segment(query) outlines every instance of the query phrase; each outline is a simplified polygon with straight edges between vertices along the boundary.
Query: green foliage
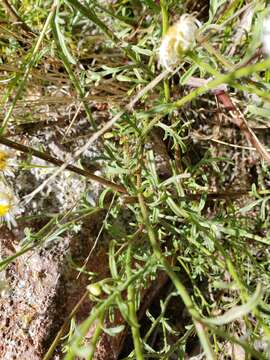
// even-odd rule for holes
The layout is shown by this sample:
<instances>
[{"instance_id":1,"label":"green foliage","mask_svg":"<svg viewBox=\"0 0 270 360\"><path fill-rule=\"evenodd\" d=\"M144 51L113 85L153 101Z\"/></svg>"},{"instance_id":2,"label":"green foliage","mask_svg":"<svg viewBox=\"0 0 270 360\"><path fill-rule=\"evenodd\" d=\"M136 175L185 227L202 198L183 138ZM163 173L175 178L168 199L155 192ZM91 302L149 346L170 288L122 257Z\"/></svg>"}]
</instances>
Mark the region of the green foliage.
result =
<instances>
[{"instance_id":1,"label":"green foliage","mask_svg":"<svg viewBox=\"0 0 270 360\"><path fill-rule=\"evenodd\" d=\"M117 336L123 332L126 325L105 326L104 318L115 320L116 309L131 329L134 347L127 358L143 359L147 357L165 359L188 356L188 349L197 335L207 359L214 359L224 355L224 343L237 344L245 350L247 358L268 359L270 346L269 315L270 275L269 188L270 178L269 165L252 149L248 151L244 131L231 124L232 114L225 110L222 116L215 91L218 86L228 84L226 90L255 132L261 123L266 130L269 120L269 76L270 60L259 55L255 60L251 59L261 40L262 23L266 15L266 1L249 3L253 11L251 27L246 34L236 41L235 31L240 25L241 16L233 15L238 11L242 11L249 2L234 0L227 7L224 1L210 0L207 25L202 27L197 47L183 59L175 73L169 74L152 86L151 82L160 75L157 55L162 34L166 32L168 25L189 9L185 1L136 1L120 0L111 2L70 0L49 2L22 0L18 9L21 18L34 32L22 43L23 30L5 19L5 12L1 9L0 15L6 26L0 41L2 56L0 68L5 71L1 85L1 133L30 121L41 122L35 114L42 102L51 101L56 110L60 105L48 96L51 86L58 88L64 85L70 95L67 105L81 103L91 134L103 126L93 109L95 103L107 103L106 121L123 110L118 122L106 132L102 139L103 148L102 167L105 177L125 187L127 194L115 193L109 205L108 200L114 191L108 188L101 193L98 206L90 206L85 199L85 192L77 207L63 214L49 215L47 224L35 234L26 229L21 249L18 253L0 261L0 267L4 268L17 257L34 248L61 240L62 233L74 231L83 218L107 212L102 229L108 240L108 278L93 283L98 287L98 292L90 294L95 306L82 324L78 325L72 320L69 333L62 343L65 359L93 358L95 347L102 333ZM142 293L161 273L165 273L172 286L160 303L159 315L146 310L150 325L143 333L138 311L143 300ZM187 314L181 326L170 320L170 306L172 299L186 309ZM37 87L41 87L44 94L27 112L21 102L28 102L27 91L33 91ZM125 107L133 97L150 84L149 89L129 111ZM83 345L83 339L95 322L99 322L91 342ZM189 86L191 78L208 80L194 89ZM158 348L150 344L153 333L159 333L161 340ZM50 359L61 336L52 345L44 359ZM260 352L256 346L257 339L264 339L264 349ZM57 64L50 73L45 70L49 62ZM251 176L255 163L257 178ZM190 13L195 3L190 0ZM241 320L242 328L237 332Z\"/></svg>"}]
</instances>

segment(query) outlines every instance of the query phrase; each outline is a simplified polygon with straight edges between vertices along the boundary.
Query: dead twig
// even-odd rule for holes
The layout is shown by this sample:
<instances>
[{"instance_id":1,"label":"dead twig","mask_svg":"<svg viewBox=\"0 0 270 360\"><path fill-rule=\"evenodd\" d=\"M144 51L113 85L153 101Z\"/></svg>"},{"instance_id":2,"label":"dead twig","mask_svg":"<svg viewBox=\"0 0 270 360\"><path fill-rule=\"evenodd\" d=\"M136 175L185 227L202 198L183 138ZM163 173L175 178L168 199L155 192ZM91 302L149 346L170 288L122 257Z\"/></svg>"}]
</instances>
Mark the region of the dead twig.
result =
<instances>
[{"instance_id":1,"label":"dead twig","mask_svg":"<svg viewBox=\"0 0 270 360\"><path fill-rule=\"evenodd\" d=\"M61 166L65 163L62 160L55 158L48 154L36 150L8 139L0 135L0 143L16 150L22 152L26 154L31 155L44 160L57 166ZM80 168L70 164L66 166L66 169L73 172L83 176L101 184L105 186L110 187L114 190L121 193L128 193L126 189L121 185L116 184L110 181L99 176L95 175L89 171Z\"/></svg>"},{"instance_id":2,"label":"dead twig","mask_svg":"<svg viewBox=\"0 0 270 360\"><path fill-rule=\"evenodd\" d=\"M239 127L239 128L243 133L246 138L254 147L262 158L270 165L270 155L263 144L259 140L256 135L253 131L249 126L244 116L240 111L235 105L226 91L227 87L222 85L212 90L212 93L216 96L219 103L222 104L229 113L230 116L229 119L232 123ZM192 87L199 87L203 85L207 84L208 80L207 79L203 79L191 77L186 84ZM258 56L258 54L255 55Z\"/></svg>"},{"instance_id":3,"label":"dead twig","mask_svg":"<svg viewBox=\"0 0 270 360\"><path fill-rule=\"evenodd\" d=\"M235 105L228 94L224 91L220 91L216 91L215 94L218 100L225 108L229 113L231 115L229 119L234 124L239 127L239 128L243 133L247 140L255 147L257 151L264 160L270 165L270 155L264 146L259 140L256 135L253 131L249 126L244 116L240 111Z\"/></svg>"}]
</instances>

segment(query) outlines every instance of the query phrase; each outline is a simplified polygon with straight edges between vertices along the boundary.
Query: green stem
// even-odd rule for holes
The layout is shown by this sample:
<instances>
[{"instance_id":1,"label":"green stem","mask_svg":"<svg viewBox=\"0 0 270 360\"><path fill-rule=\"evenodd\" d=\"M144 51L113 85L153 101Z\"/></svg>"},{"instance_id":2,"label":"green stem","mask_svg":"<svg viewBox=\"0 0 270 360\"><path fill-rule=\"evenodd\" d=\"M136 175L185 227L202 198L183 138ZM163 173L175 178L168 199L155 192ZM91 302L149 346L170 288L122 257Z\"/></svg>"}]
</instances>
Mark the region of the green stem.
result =
<instances>
[{"instance_id":1,"label":"green stem","mask_svg":"<svg viewBox=\"0 0 270 360\"><path fill-rule=\"evenodd\" d=\"M217 76L214 80L210 81L205 85L191 92L187 95L171 104L171 110L177 108L181 107L194 99L198 96L208 91L213 89L222 84L229 84L235 80L251 75L252 73L259 72L265 70L270 67L270 59L265 60L259 63L253 64L244 68L238 69L230 73Z\"/></svg>"},{"instance_id":2,"label":"green stem","mask_svg":"<svg viewBox=\"0 0 270 360\"><path fill-rule=\"evenodd\" d=\"M128 303L129 315L131 322L131 328L134 346L136 357L137 360L142 360L144 359L143 355L143 351L141 338L140 333L138 321L136 313L136 309L135 305L136 301L135 296L135 288L134 284L130 284L128 288L128 295L127 293ZM127 272L127 276L129 279L132 275L132 243L130 243L127 252L127 266L126 270Z\"/></svg>"},{"instance_id":3,"label":"green stem","mask_svg":"<svg viewBox=\"0 0 270 360\"><path fill-rule=\"evenodd\" d=\"M100 316L97 322L96 327L94 331L94 333L91 338L91 349L87 357L87 360L92 360L95 353L97 343L102 332L102 327L104 320L105 315L105 311L103 311Z\"/></svg>"},{"instance_id":4,"label":"green stem","mask_svg":"<svg viewBox=\"0 0 270 360\"><path fill-rule=\"evenodd\" d=\"M147 114L155 114L164 115L168 114L174 110L182 107L198 97L198 96L202 95L207 92L214 89L220 85L225 84L235 84L235 80L241 79L241 78L249 76L254 73L266 70L270 68L270 59L263 60L264 61L241 68L226 74L222 75L217 74L214 79L210 81L206 84L196 89L185 96L176 101L169 104L163 104L152 108Z\"/></svg>"},{"instance_id":5,"label":"green stem","mask_svg":"<svg viewBox=\"0 0 270 360\"><path fill-rule=\"evenodd\" d=\"M71 312L67 318L64 323L61 327L53 341L50 346L48 350L44 356L42 360L47 360L51 359L53 355L55 350L65 333L71 320L75 315L78 310L87 297L88 295L88 291L86 291L83 295L79 301L72 310Z\"/></svg>"},{"instance_id":6,"label":"green stem","mask_svg":"<svg viewBox=\"0 0 270 360\"><path fill-rule=\"evenodd\" d=\"M145 203L143 195L140 193L138 193L138 198L142 217L144 225L147 231L150 243L153 249L154 255L157 260L164 268L173 283L184 303L189 312L192 317L199 338L203 347L207 359L212 360L216 358L211 347L210 341L208 336L207 331L200 316L191 299L187 291L181 282L176 274L167 260L163 255L159 245L157 241L155 233L150 223L147 209ZM139 174L138 179L138 190L141 186L141 179Z\"/></svg>"},{"instance_id":7,"label":"green stem","mask_svg":"<svg viewBox=\"0 0 270 360\"><path fill-rule=\"evenodd\" d=\"M165 0L161 0L160 2L162 18L162 36L165 36L166 32L167 34L168 26L168 10L167 1ZM169 84L168 79L166 79L163 81L164 87L164 96L166 104L168 102L169 102L170 97Z\"/></svg>"},{"instance_id":8,"label":"green stem","mask_svg":"<svg viewBox=\"0 0 270 360\"><path fill-rule=\"evenodd\" d=\"M244 91L251 93L253 93L263 98L268 101L270 101L270 94L260 89L255 86L256 83L252 83L249 79L245 79L247 83L248 84L241 84L237 83L234 81L231 82L231 85L235 88L239 90ZM215 77L222 76L221 74L210 65L202 61L197 57L192 54L191 53L190 57L197 65ZM232 66L229 67L229 63L227 63L227 67L232 71Z\"/></svg>"},{"instance_id":9,"label":"green stem","mask_svg":"<svg viewBox=\"0 0 270 360\"><path fill-rule=\"evenodd\" d=\"M100 318L103 312L110 306L115 303L117 298L121 292L125 290L134 282L139 278L147 271L150 266L153 266L153 259L149 259L148 263L145 264L144 268L140 269L123 283L118 286L111 295L98 306L93 309L92 310L89 317L81 324L78 331L74 336L73 342L72 342L69 350L65 357L65 360L73 360L76 356L75 352L75 348L78 348L82 340L89 330L89 329L96 319Z\"/></svg>"}]
</instances>

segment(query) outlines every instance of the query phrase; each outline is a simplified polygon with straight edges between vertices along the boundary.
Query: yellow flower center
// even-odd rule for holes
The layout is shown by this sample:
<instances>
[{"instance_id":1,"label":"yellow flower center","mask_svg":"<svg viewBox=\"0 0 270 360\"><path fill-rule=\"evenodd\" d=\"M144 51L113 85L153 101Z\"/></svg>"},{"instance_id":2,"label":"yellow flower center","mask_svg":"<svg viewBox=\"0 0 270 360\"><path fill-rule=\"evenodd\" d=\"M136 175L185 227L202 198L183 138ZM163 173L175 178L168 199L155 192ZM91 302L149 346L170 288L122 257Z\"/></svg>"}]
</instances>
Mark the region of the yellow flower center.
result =
<instances>
[{"instance_id":1,"label":"yellow flower center","mask_svg":"<svg viewBox=\"0 0 270 360\"><path fill-rule=\"evenodd\" d=\"M11 207L11 205L9 204L0 204L0 216L5 216L9 211Z\"/></svg>"}]
</instances>

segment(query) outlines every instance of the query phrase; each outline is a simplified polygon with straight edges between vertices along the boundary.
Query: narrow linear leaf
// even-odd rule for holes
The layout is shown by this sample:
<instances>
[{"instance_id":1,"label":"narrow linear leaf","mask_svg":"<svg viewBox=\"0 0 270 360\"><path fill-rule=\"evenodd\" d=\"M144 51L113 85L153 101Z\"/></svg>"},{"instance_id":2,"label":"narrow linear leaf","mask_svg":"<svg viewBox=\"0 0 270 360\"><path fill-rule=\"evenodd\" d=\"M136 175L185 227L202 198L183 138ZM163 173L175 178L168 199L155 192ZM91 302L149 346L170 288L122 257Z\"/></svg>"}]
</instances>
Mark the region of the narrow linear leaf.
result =
<instances>
[{"instance_id":1,"label":"narrow linear leaf","mask_svg":"<svg viewBox=\"0 0 270 360\"><path fill-rule=\"evenodd\" d=\"M74 8L98 26L112 41L117 42L118 42L118 39L111 31L96 15L89 7L87 7L76 0L67 0L68 3Z\"/></svg>"},{"instance_id":2,"label":"narrow linear leaf","mask_svg":"<svg viewBox=\"0 0 270 360\"><path fill-rule=\"evenodd\" d=\"M57 30L57 22L55 13L52 19L51 24L54 37L56 41L57 46L60 51L60 55L66 70L83 104L89 121L93 127L95 129L96 129L96 125L94 120L92 116L92 114L87 102L84 97L85 97L85 92L84 90L71 67L70 61L68 58L61 45L59 37L59 33ZM66 51L68 52L67 48Z\"/></svg>"},{"instance_id":3,"label":"narrow linear leaf","mask_svg":"<svg viewBox=\"0 0 270 360\"><path fill-rule=\"evenodd\" d=\"M215 318L210 318L206 320L206 323L213 325L224 325L229 323L246 315L252 311L258 304L261 298L261 285L259 284L256 289L255 293L252 295L247 303L239 306L234 307L224 314Z\"/></svg>"},{"instance_id":4,"label":"narrow linear leaf","mask_svg":"<svg viewBox=\"0 0 270 360\"><path fill-rule=\"evenodd\" d=\"M104 327L102 328L105 333L113 337L114 336L115 336L122 332L125 328L125 326L124 325L121 325L117 326L109 328L104 328Z\"/></svg>"},{"instance_id":5,"label":"narrow linear leaf","mask_svg":"<svg viewBox=\"0 0 270 360\"><path fill-rule=\"evenodd\" d=\"M76 63L76 61L71 54L67 47L65 38L60 28L59 23L59 16L56 14L53 20L54 20L55 34L55 39L58 43L58 44L62 51L65 56L69 62L75 65Z\"/></svg>"}]
</instances>

